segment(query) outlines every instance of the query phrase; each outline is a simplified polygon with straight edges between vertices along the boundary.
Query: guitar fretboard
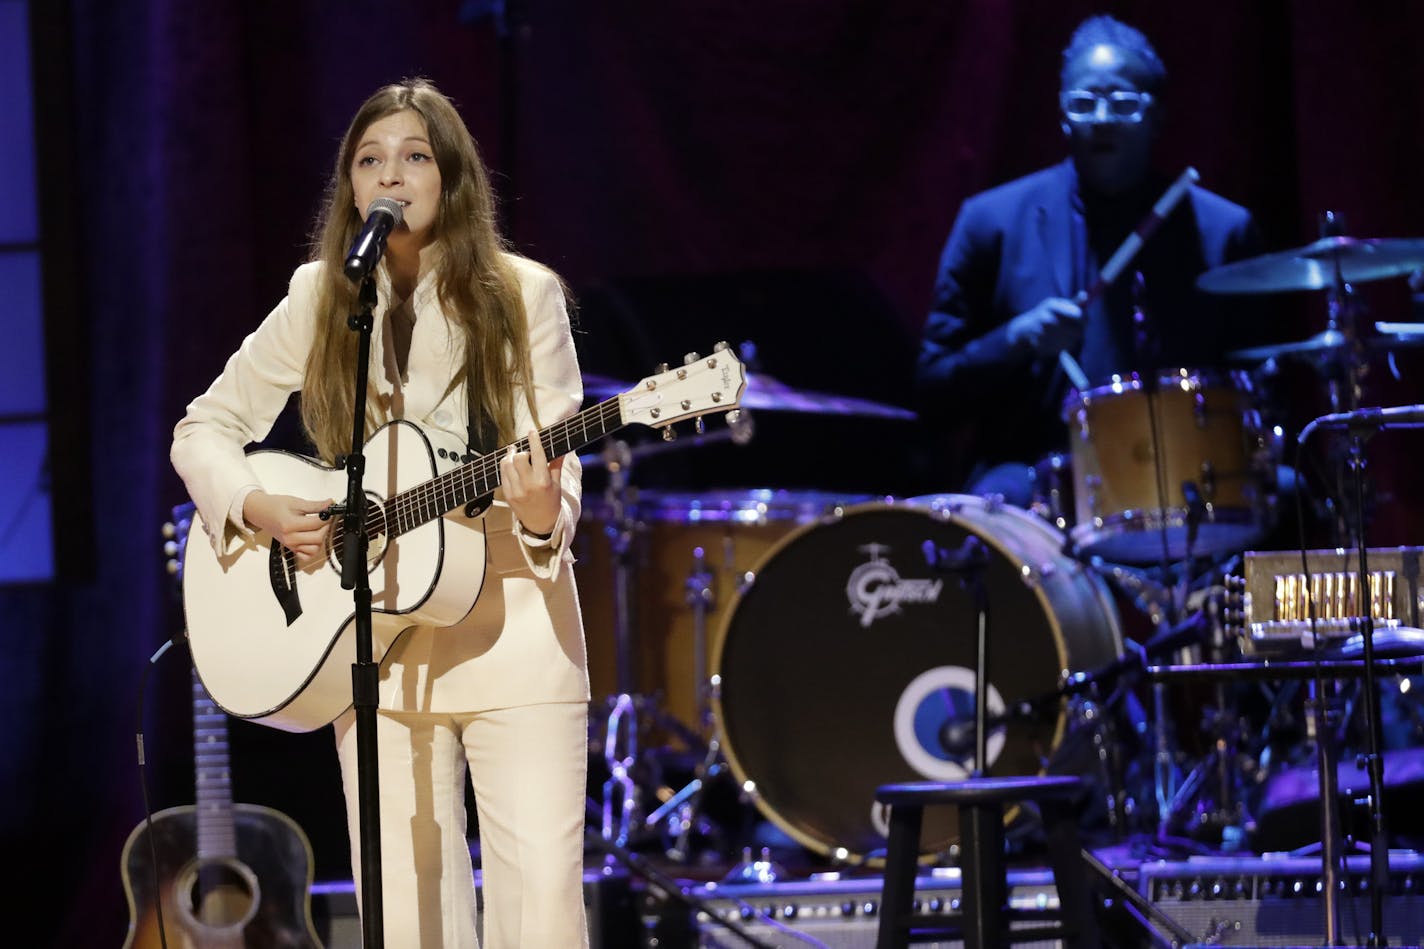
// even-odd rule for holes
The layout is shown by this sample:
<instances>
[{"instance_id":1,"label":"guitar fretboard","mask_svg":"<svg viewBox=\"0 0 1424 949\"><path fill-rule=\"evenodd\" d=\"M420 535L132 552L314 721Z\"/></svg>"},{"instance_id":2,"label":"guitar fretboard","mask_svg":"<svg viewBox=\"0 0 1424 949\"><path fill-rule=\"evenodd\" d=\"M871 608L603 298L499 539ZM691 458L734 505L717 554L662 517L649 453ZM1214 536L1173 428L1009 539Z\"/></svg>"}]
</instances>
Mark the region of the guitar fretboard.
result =
<instances>
[{"instance_id":1,"label":"guitar fretboard","mask_svg":"<svg viewBox=\"0 0 1424 949\"><path fill-rule=\"evenodd\" d=\"M501 484L500 459L510 448L506 448L481 456L420 485L392 496L383 507L386 533L394 538L493 492ZM587 445L624 426L619 396L614 396L536 433L547 457L551 460ZM513 449L518 452L529 452L530 446L527 436L514 443ZM368 532L379 530L379 525L369 525ZM372 512L378 519L382 512Z\"/></svg>"},{"instance_id":2,"label":"guitar fretboard","mask_svg":"<svg viewBox=\"0 0 1424 949\"><path fill-rule=\"evenodd\" d=\"M196 779L197 857L202 858L236 857L236 845L231 787L227 717L214 703L199 679L195 668L192 683L194 702L194 750Z\"/></svg>"}]
</instances>

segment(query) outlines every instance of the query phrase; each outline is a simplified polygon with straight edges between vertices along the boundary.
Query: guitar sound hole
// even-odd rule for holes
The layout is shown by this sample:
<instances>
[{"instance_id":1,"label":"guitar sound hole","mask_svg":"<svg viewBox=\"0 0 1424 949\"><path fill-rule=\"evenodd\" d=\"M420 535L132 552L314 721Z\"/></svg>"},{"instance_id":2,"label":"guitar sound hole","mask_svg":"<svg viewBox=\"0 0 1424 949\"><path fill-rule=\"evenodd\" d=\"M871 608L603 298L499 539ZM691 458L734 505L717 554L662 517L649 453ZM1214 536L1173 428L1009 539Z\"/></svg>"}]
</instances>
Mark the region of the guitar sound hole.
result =
<instances>
[{"instance_id":1,"label":"guitar sound hole","mask_svg":"<svg viewBox=\"0 0 1424 949\"><path fill-rule=\"evenodd\" d=\"M244 926L254 917L260 897L258 883L250 868L235 859L201 862L190 868L181 881L184 898L182 910L192 923L202 927L214 929L232 929Z\"/></svg>"},{"instance_id":2,"label":"guitar sound hole","mask_svg":"<svg viewBox=\"0 0 1424 949\"><path fill-rule=\"evenodd\" d=\"M386 513L384 503L381 498L368 491L366 497L367 557L368 572L378 564L386 552L389 538L386 522ZM333 524L327 536L327 559L330 566L339 572L344 546L344 538L340 519Z\"/></svg>"}]
</instances>

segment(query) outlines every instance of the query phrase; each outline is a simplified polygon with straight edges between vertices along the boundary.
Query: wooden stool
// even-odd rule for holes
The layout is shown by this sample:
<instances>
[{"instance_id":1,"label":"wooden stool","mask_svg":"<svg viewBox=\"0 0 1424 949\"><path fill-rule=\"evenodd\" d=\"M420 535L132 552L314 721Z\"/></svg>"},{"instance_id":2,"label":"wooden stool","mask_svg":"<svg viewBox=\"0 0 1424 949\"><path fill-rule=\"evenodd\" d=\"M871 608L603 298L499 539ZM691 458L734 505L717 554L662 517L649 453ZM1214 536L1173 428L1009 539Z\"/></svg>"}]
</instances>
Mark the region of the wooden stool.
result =
<instances>
[{"instance_id":1,"label":"wooden stool","mask_svg":"<svg viewBox=\"0 0 1424 949\"><path fill-rule=\"evenodd\" d=\"M876 949L903 949L913 942L962 937L967 949L989 949L1032 939L1061 938L1073 949L1099 949L1101 944L1093 911L1087 869L1082 860L1075 805L1085 788L1080 778L1069 776L978 777L954 783L922 782L883 785L876 790L876 801L890 806L889 836ZM1046 827L1049 858L1060 903L1059 918L1050 925L1009 930L1006 906L1008 891L1004 849L1004 807L1021 802L1038 803ZM963 897L960 914L921 914L912 912L923 811L929 805L956 805L959 816Z\"/></svg>"}]
</instances>

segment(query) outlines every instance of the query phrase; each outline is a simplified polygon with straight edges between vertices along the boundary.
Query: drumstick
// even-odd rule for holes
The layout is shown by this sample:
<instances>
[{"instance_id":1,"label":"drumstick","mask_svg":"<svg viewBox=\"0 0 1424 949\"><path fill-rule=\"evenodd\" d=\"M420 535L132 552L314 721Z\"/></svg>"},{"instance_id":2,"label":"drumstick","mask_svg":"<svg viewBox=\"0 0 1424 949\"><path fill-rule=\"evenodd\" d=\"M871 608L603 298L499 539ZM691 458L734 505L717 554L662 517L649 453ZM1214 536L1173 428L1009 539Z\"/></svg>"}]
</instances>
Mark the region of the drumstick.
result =
<instances>
[{"instance_id":1,"label":"drumstick","mask_svg":"<svg viewBox=\"0 0 1424 949\"><path fill-rule=\"evenodd\" d=\"M1089 287L1075 294L1073 302L1082 308L1097 299L1116 278L1180 201L1191 185L1199 182L1199 175L1195 168L1188 166L1164 193L1134 231L1130 233L1101 270L1096 280ZM1060 364L1074 385L1081 391L1088 387L1088 380L1076 361L1065 349L1060 354Z\"/></svg>"}]
</instances>

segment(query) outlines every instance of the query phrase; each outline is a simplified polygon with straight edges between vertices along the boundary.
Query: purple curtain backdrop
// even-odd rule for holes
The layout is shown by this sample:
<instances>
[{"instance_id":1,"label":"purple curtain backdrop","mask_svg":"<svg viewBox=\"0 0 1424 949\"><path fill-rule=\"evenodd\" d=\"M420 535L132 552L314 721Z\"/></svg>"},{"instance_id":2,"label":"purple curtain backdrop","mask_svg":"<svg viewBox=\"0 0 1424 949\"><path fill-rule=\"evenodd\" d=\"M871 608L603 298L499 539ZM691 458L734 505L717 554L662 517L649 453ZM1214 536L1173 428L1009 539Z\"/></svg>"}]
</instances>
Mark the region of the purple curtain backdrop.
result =
<instances>
[{"instance_id":1,"label":"purple curtain backdrop","mask_svg":"<svg viewBox=\"0 0 1424 949\"><path fill-rule=\"evenodd\" d=\"M1424 233L1422 8L1404 2L1346 6L1330 0L1195 3L794 0L762 4L509 2L504 24L457 0L325 3L312 0L71 0L73 102L61 103L74 139L79 333L49 343L92 369L55 408L83 419L92 470L94 573L41 589L0 591L9 636L4 844L62 871L63 886L35 875L29 914L40 944L94 946L120 939L127 917L117 870L122 841L144 814L133 753L139 682L150 653L180 629L157 532L170 507L185 499L166 459L171 425L280 294L300 259L338 137L358 103L379 84L413 74L431 77L456 99L495 172L508 230L520 249L560 270L584 303L586 370L629 377L738 330L757 338L765 369L793 385L909 403L908 370L941 244L964 197L1062 157L1055 108L1059 51L1082 16L1111 11L1147 30L1170 69L1169 126L1159 152L1165 171L1195 164L1206 185L1256 210L1273 251L1313 240L1320 211L1337 210L1357 237L1404 237ZM236 797L288 811L313 836L321 878L347 875L338 775L327 731L294 737L239 723L233 734ZM144 701L152 807L192 802L186 656L178 649L157 666ZM1376 544L1421 543L1418 491L1404 461L1418 446L1392 433L1370 449L1389 508L1369 539ZM828 444L768 423L772 436L797 441L794 459L771 454L742 482L820 484ZM872 493L931 492L897 448L913 430L866 430L885 459ZM1419 400L1418 359L1405 355L1400 381L1376 371L1364 395L1369 405ZM1410 319L1402 280L1362 288L1378 318ZM1301 337L1324 327L1324 299L1300 294L1292 300ZM1307 383L1299 411L1324 411Z\"/></svg>"}]
</instances>

